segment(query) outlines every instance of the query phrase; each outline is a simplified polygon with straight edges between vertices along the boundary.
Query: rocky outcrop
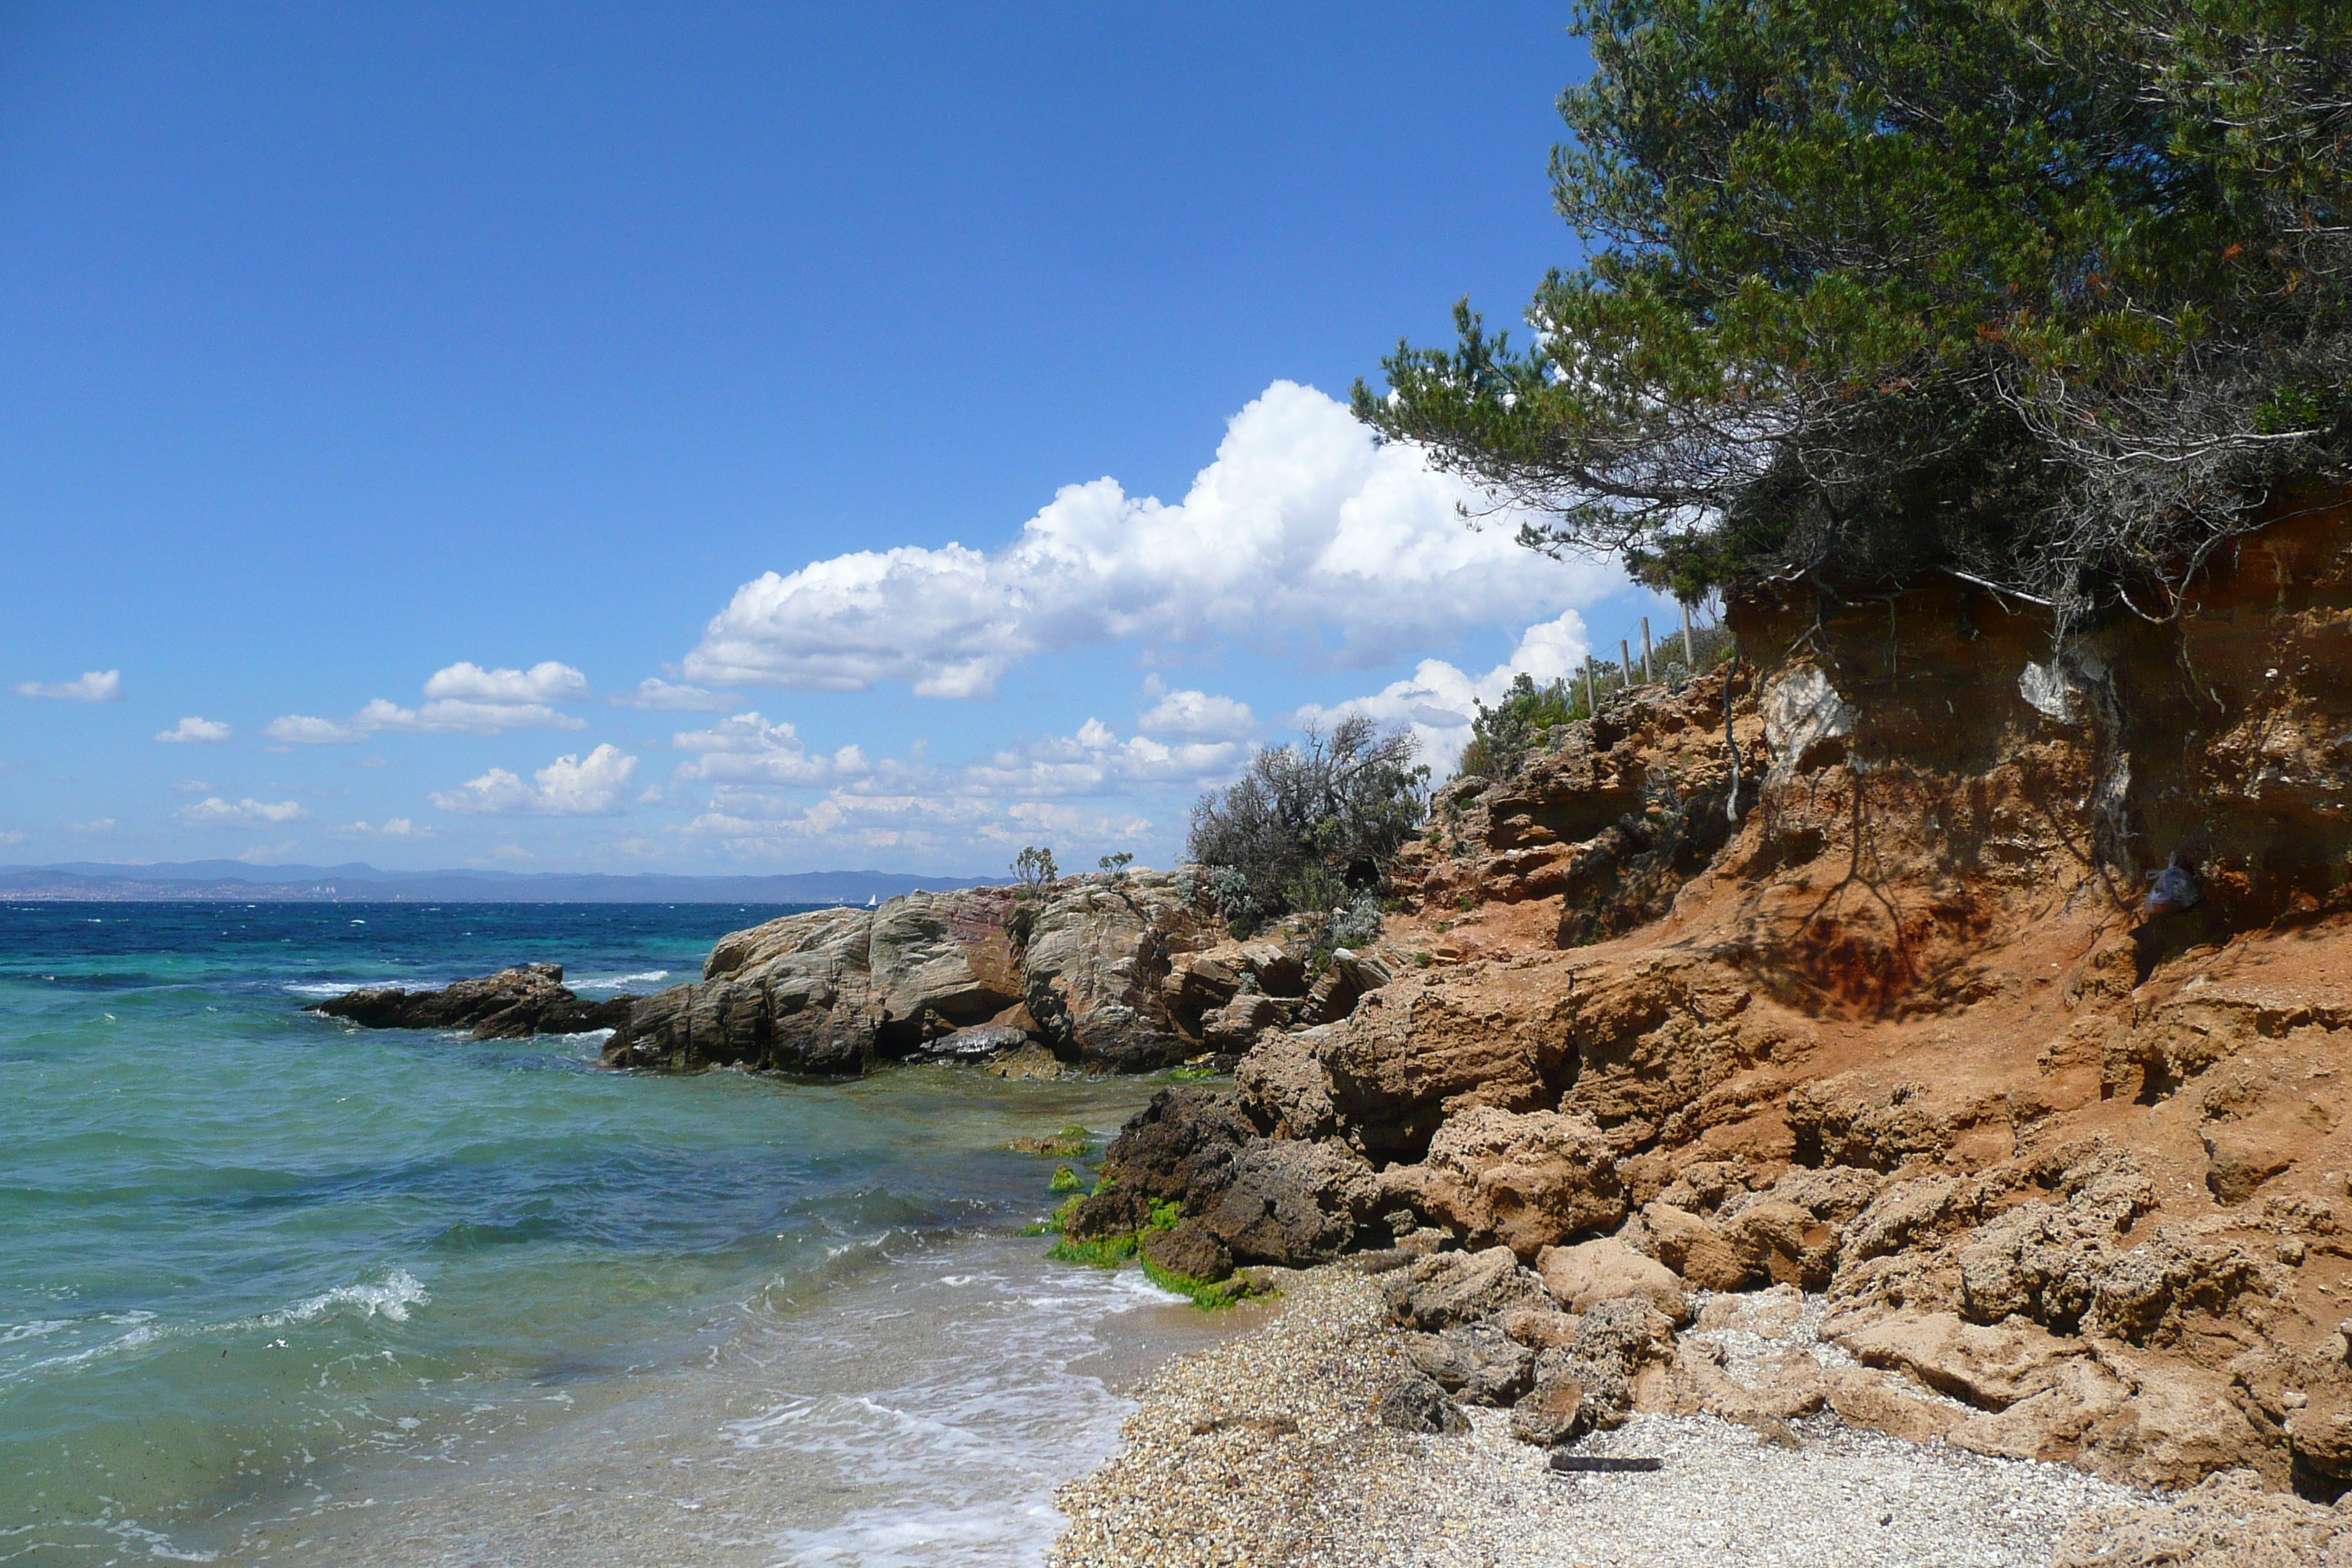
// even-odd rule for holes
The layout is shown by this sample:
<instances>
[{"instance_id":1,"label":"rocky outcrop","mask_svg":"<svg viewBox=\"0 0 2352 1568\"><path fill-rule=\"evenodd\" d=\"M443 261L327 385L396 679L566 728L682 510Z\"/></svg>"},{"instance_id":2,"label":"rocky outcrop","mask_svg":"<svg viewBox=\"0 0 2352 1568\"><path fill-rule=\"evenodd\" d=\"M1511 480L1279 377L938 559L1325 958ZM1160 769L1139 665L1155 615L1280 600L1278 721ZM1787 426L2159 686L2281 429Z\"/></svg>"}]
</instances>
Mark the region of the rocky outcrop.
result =
<instances>
[{"instance_id":1,"label":"rocky outcrop","mask_svg":"<svg viewBox=\"0 0 2352 1568\"><path fill-rule=\"evenodd\" d=\"M1760 656L1689 684L1612 695L1515 776L1451 784L1399 879L1412 907L1384 930L1380 958L1391 975L1336 1020L1297 1013L1244 1056L1228 1107L1187 1117L1370 1165L1375 1212L1357 1227L1425 1374L1465 1391L1510 1384L1498 1338L1538 1352L1513 1429L1549 1443L1638 1408L1702 1410L1766 1426L1826 1408L1854 1424L2176 1489L2231 1470L2326 1501L2352 1485L2352 512L2319 508L2252 539L2170 626L2095 626L2053 657L2045 619L1957 581L1856 605L1811 600L1733 606L1740 644ZM1822 1354L1746 1366L1706 1319L1722 1303L1786 1304L1819 1328ZM1202 1171L1259 1158L1225 1137ZM1209 1213L1169 1164L1162 1197Z\"/></svg>"},{"instance_id":2,"label":"rocky outcrop","mask_svg":"<svg viewBox=\"0 0 2352 1568\"><path fill-rule=\"evenodd\" d=\"M1341 951L1311 973L1306 942L1229 941L1190 869L1171 875L1140 870L1071 878L1037 889L1002 887L906 895L873 910L831 909L795 914L720 939L698 982L643 1000L604 1048L606 1065L680 1072L729 1065L812 1074L857 1074L885 1061L916 1058L977 1060L1023 1052L1024 1077L1036 1074L1025 1056L1094 1070L1144 1071L1207 1055L1230 1061L1265 1036L1346 1016L1364 992L1389 978L1377 958Z\"/></svg>"},{"instance_id":3,"label":"rocky outcrop","mask_svg":"<svg viewBox=\"0 0 2352 1568\"><path fill-rule=\"evenodd\" d=\"M1486 1105L1465 1110L1443 1125L1422 1163L1391 1167L1380 1179L1385 1203L1410 1209L1424 1222L1448 1231L1474 1249L1500 1243L1528 1261L1567 1237L1615 1230L1627 1210L1612 1152L1599 1127L1588 1118L1541 1110L1519 1114Z\"/></svg>"},{"instance_id":4,"label":"rocky outcrop","mask_svg":"<svg viewBox=\"0 0 2352 1568\"><path fill-rule=\"evenodd\" d=\"M1579 945L1626 931L1666 913L1678 889L1703 868L1731 835L1733 785L1743 774L1750 800L1769 755L1753 716L1753 680L1738 669L1698 684L1679 701L1617 699L1593 719L1556 731L1555 742L1509 778L1459 777L1434 792L1428 830L1401 856L1394 879L1436 910L1486 903L1542 905L1554 917L1550 935L1558 945ZM1726 700L1745 718L1737 759L1726 746Z\"/></svg>"},{"instance_id":5,"label":"rocky outcrop","mask_svg":"<svg viewBox=\"0 0 2352 1568\"><path fill-rule=\"evenodd\" d=\"M544 1034L569 1034L625 1027L637 997L625 994L598 1002L584 1002L562 984L563 969L555 963L529 963L456 983L439 990L413 992L399 988L364 988L313 1005L304 1009L370 1028L467 1029L475 1039L515 1038Z\"/></svg>"}]
</instances>

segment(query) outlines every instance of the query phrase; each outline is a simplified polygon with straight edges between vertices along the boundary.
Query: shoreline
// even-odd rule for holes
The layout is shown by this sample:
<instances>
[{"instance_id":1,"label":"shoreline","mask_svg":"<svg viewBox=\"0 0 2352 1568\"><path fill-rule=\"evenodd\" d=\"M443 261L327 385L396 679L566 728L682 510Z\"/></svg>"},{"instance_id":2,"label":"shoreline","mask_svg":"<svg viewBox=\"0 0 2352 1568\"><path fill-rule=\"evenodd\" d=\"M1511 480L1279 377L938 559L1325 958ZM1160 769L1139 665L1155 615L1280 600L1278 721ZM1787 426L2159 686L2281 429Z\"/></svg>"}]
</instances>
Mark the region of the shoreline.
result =
<instances>
[{"instance_id":1,"label":"shoreline","mask_svg":"<svg viewBox=\"0 0 2352 1568\"><path fill-rule=\"evenodd\" d=\"M2103 1521L2147 1516L2156 1497L2052 1463L1985 1457L1937 1442L1916 1443L1852 1426L1829 1410L1785 1422L1650 1411L1573 1445L1576 1453L1655 1456L1666 1462L1657 1474L1561 1476L1548 1471L1546 1451L1511 1437L1507 1410L1470 1409L1467 1433L1423 1436L1383 1427L1371 1407L1383 1386L1412 1371L1402 1331L1390 1323L1379 1281L1343 1263L1275 1274L1283 1294L1263 1319L1216 1346L1165 1363L1142 1382L1118 1451L1095 1472L1063 1488L1056 1501L1072 1521L1048 1552L1050 1568L1153 1568L1240 1563L1458 1565L1488 1568L1715 1568L1727 1563L2042 1568L2059 1561L2140 1561L2085 1556ZM1688 1331L1686 1340L1721 1344L1734 1382L1790 1348L1836 1360L1802 1323L1723 1320L1726 1327Z\"/></svg>"}]
</instances>

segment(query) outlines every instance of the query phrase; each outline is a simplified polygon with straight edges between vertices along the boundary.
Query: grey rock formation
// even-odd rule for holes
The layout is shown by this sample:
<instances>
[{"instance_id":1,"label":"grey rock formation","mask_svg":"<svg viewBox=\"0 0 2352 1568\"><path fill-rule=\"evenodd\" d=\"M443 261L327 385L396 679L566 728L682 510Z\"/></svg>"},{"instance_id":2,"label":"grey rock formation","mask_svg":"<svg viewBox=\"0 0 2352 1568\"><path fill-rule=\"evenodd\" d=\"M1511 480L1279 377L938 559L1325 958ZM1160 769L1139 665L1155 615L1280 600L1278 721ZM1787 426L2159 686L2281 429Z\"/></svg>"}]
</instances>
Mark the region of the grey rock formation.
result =
<instances>
[{"instance_id":1,"label":"grey rock formation","mask_svg":"<svg viewBox=\"0 0 2352 1568\"><path fill-rule=\"evenodd\" d=\"M1277 944L1226 942L1191 872L1131 871L1123 876L1076 876L1035 891L997 887L903 896L875 910L835 909L793 915L720 939L699 981L644 1000L605 1047L607 1065L678 1071L730 1065L811 1073L861 1073L877 1061L919 1056L977 1060L1038 1042L1062 1062L1119 1071L1151 1070L1211 1050L1241 1051L1308 1004L1302 962ZM1351 1005L1379 965L1349 954L1318 1006Z\"/></svg>"}]
</instances>

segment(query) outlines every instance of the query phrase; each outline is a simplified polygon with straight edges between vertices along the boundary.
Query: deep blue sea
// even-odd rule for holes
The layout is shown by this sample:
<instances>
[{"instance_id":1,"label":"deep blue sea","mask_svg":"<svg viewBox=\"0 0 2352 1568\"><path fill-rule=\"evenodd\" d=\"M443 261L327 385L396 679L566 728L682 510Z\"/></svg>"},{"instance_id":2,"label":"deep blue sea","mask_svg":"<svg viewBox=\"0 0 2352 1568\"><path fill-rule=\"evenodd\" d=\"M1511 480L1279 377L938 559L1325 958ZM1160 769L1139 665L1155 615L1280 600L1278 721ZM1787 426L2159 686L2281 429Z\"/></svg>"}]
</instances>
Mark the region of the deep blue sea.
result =
<instances>
[{"instance_id":1,"label":"deep blue sea","mask_svg":"<svg viewBox=\"0 0 2352 1568\"><path fill-rule=\"evenodd\" d=\"M1108 1452L1126 1410L1121 1385L1148 1357L1202 1342L1214 1329L1139 1279L1049 1264L1019 1226L1046 1210L1052 1162L1005 1151L1006 1140L1077 1121L1108 1134L1149 1095L1150 1082L1009 1083L963 1068L914 1068L831 1084L726 1073L665 1079L600 1070L596 1036L486 1043L438 1032L359 1031L299 1011L305 1002L362 984L436 984L524 961L557 961L588 996L692 980L713 938L786 911L736 906L46 904L0 906L0 1563L214 1563L709 1564L1034 1563L1060 1525L1053 1489Z\"/></svg>"}]
</instances>

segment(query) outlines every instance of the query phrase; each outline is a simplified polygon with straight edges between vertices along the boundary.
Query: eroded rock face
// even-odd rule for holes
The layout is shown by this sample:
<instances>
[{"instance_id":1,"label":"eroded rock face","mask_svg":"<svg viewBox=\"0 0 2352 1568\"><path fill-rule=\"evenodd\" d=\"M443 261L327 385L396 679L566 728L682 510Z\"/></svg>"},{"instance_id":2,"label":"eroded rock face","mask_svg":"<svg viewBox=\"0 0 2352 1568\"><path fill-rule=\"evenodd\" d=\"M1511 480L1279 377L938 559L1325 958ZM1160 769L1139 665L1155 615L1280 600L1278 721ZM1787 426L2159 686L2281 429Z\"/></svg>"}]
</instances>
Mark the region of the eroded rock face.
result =
<instances>
[{"instance_id":1,"label":"eroded rock face","mask_svg":"<svg viewBox=\"0 0 2352 1568\"><path fill-rule=\"evenodd\" d=\"M1509 1407L1531 1387L1536 1351L1517 1342L1494 1324L1484 1322L1434 1333L1413 1333L1404 1336L1405 1353L1417 1369L1466 1405Z\"/></svg>"},{"instance_id":2,"label":"eroded rock face","mask_svg":"<svg viewBox=\"0 0 2352 1568\"><path fill-rule=\"evenodd\" d=\"M1429 831L1402 857L1397 879L1438 909L1466 900L1507 904L1540 903L1556 911L1551 931L1559 945L1579 945L1617 935L1665 913L1679 889L1725 843L1734 824L1726 808L1734 784L1733 758L1723 743L1725 696L1753 714L1752 680L1741 675L1699 682L1684 702L1612 696L1595 721L1566 728L1558 743L1510 779L1458 778L1435 793ZM1765 760L1760 735L1750 720L1740 762L1751 799Z\"/></svg>"},{"instance_id":3,"label":"eroded rock face","mask_svg":"<svg viewBox=\"0 0 2352 1568\"><path fill-rule=\"evenodd\" d=\"M1522 1267L1508 1247L1496 1247L1475 1253L1443 1252L1425 1257L1391 1276L1385 1288L1391 1317L1400 1323L1431 1332L1500 1316L1516 1309L1547 1310L1551 1303L1538 1278Z\"/></svg>"},{"instance_id":4,"label":"eroded rock face","mask_svg":"<svg viewBox=\"0 0 2352 1568\"><path fill-rule=\"evenodd\" d=\"M1525 1260L1572 1237L1613 1229L1625 1216L1626 1204L1612 1152L1599 1127L1588 1118L1542 1111L1516 1113L1489 1106L1465 1110L1444 1124L1421 1164L1391 1168L1381 1176L1382 1196L1460 1236L1473 1248L1501 1243Z\"/></svg>"},{"instance_id":5,"label":"eroded rock face","mask_svg":"<svg viewBox=\"0 0 2352 1568\"><path fill-rule=\"evenodd\" d=\"M1606 1301L1632 1296L1647 1301L1677 1327L1689 1321L1691 1314L1681 1279L1661 1262L1634 1251L1622 1241L1605 1237L1570 1247L1547 1247L1538 1257L1536 1268L1548 1291L1570 1312L1581 1314Z\"/></svg>"},{"instance_id":6,"label":"eroded rock face","mask_svg":"<svg viewBox=\"0 0 2352 1568\"><path fill-rule=\"evenodd\" d=\"M637 997L625 994L600 1002L584 1002L562 984L562 965L532 963L504 970L488 976L460 981L438 991L412 992L398 988L359 989L303 1009L372 1028L466 1028L478 1039L509 1038L625 1027Z\"/></svg>"},{"instance_id":7,"label":"eroded rock face","mask_svg":"<svg viewBox=\"0 0 2352 1568\"><path fill-rule=\"evenodd\" d=\"M2344 1511L2265 1490L2252 1472L2234 1470L2215 1474L2182 1494L2126 1508L2095 1511L2073 1523L2060 1542L2053 1568L2155 1568L2160 1564L2227 1564L2231 1568L2340 1568L2352 1563L2352 1518Z\"/></svg>"},{"instance_id":8,"label":"eroded rock face","mask_svg":"<svg viewBox=\"0 0 2352 1568\"><path fill-rule=\"evenodd\" d=\"M2221 565L2175 626L2101 625L2053 651L2046 619L1955 582L1852 605L1810 595L1731 606L1745 661L1688 686L1612 694L1514 777L1454 780L1393 888L1419 904L1382 931L1393 979L1329 1019L1303 1001L1241 1061L1235 1109L1261 1138L1355 1150L1379 1169L1385 1289L1433 1366L1468 1385L1476 1324L1539 1354L1514 1429L1549 1443L1631 1407L1706 1410L1767 1426L1824 1407L1856 1424L1984 1452L2058 1460L2143 1486L2187 1487L2230 1468L2325 1499L2352 1483L2352 507L2320 504ZM1673 1303L1702 1289L1727 1302L1798 1309L1863 1365L1733 1352L1706 1318L1675 1342ZM1165 982L1212 1013L1258 984L1236 950ZM2168 865L2199 897L2147 904L2148 874Z\"/></svg>"}]
</instances>

